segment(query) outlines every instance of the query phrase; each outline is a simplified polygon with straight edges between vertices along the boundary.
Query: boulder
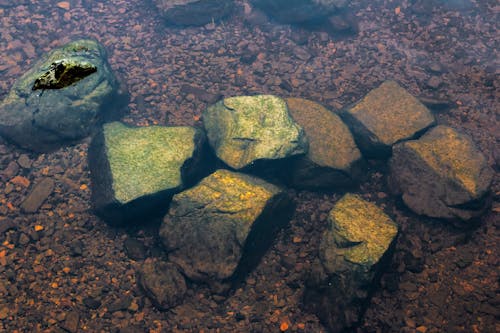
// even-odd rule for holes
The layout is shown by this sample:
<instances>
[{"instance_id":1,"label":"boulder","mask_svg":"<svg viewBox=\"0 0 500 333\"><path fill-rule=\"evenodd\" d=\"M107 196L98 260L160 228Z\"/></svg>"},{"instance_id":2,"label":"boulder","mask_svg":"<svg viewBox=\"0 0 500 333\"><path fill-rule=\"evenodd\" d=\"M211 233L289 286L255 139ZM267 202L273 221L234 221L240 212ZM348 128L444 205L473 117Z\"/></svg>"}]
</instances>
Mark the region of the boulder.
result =
<instances>
[{"instance_id":1,"label":"boulder","mask_svg":"<svg viewBox=\"0 0 500 333\"><path fill-rule=\"evenodd\" d=\"M183 26L188 25L203 25L215 21L217 21L231 13L235 5L233 0L152 0L165 19L167 24L174 25L179 25Z\"/></svg>"},{"instance_id":2,"label":"boulder","mask_svg":"<svg viewBox=\"0 0 500 333\"><path fill-rule=\"evenodd\" d=\"M182 275L174 264L158 260L152 260L148 259L142 266L138 272L138 284L156 307L161 310L167 310L178 305L182 302L187 289L186 282Z\"/></svg>"},{"instance_id":3,"label":"boulder","mask_svg":"<svg viewBox=\"0 0 500 333\"><path fill-rule=\"evenodd\" d=\"M120 224L140 218L165 213L172 195L182 190L187 186L194 183L204 175L204 167L200 161L204 155L206 140L203 131L190 127L168 127L162 126L140 127L130 127L118 122L113 122L104 125L101 131L95 135L89 148L89 165L92 184L92 201L96 213L111 224Z\"/></svg>"},{"instance_id":4,"label":"boulder","mask_svg":"<svg viewBox=\"0 0 500 333\"><path fill-rule=\"evenodd\" d=\"M348 128L337 114L333 113L318 103L300 98L287 98L286 100L291 117L303 128L309 143L308 153L295 161L291 179L292 186L301 188L318 189L325 189L351 185L357 183L362 177L363 158Z\"/></svg>"},{"instance_id":5,"label":"boulder","mask_svg":"<svg viewBox=\"0 0 500 333\"><path fill-rule=\"evenodd\" d=\"M377 206L353 194L345 194L335 205L329 214L327 230L323 233L320 243L319 258L313 266L314 267L306 283L304 302L307 308L315 313L331 332L338 332L351 331L361 318L369 302L370 296L383 268L392 255L392 250L398 231L397 225Z\"/></svg>"},{"instance_id":6,"label":"boulder","mask_svg":"<svg viewBox=\"0 0 500 333\"><path fill-rule=\"evenodd\" d=\"M390 161L390 187L395 194L401 195L404 202L415 213L438 218L442 218L468 220L481 214L487 207L489 203L488 196L494 172L488 165L485 157L475 146L470 138L447 126L437 126L417 140L408 141L397 144L393 147L393 155Z\"/></svg>"},{"instance_id":7,"label":"boulder","mask_svg":"<svg viewBox=\"0 0 500 333\"><path fill-rule=\"evenodd\" d=\"M409 93L397 83L393 81L386 81L377 88L368 93L364 98L353 106L341 110L341 116L352 131L356 141L364 156L374 158L385 158L390 156L392 147L395 143L414 138L420 134L435 123L435 119L429 110L416 98Z\"/></svg>"},{"instance_id":8,"label":"boulder","mask_svg":"<svg viewBox=\"0 0 500 333\"><path fill-rule=\"evenodd\" d=\"M169 254L169 260L177 264L188 278L192 280L211 284L237 281L255 266L272 242L278 231L286 224L293 213L293 206L287 195L279 188L258 178L226 170L220 169L202 180L199 184L192 188L175 195L172 200L171 207L160 228L160 237Z\"/></svg>"},{"instance_id":9,"label":"boulder","mask_svg":"<svg viewBox=\"0 0 500 333\"><path fill-rule=\"evenodd\" d=\"M324 19L347 6L349 0L250 0L250 3L256 7L262 10L280 22L285 23L315 23Z\"/></svg>"},{"instance_id":10,"label":"boulder","mask_svg":"<svg viewBox=\"0 0 500 333\"><path fill-rule=\"evenodd\" d=\"M0 135L24 148L41 152L51 151L64 145L74 143L90 134L100 118L110 118L113 113L124 106L128 100L125 92L121 90L118 82L108 64L103 46L96 41L84 39L71 42L54 50L40 59L34 66L18 79L6 97L0 104Z\"/></svg>"},{"instance_id":11,"label":"boulder","mask_svg":"<svg viewBox=\"0 0 500 333\"><path fill-rule=\"evenodd\" d=\"M226 98L213 105L209 106L203 113L203 121L210 145L214 150L218 158L232 168L236 169L251 168L256 162L261 160L274 161L297 155L307 153L307 141L301 127L295 123L289 114L285 101L278 97L270 95L258 95L256 96L242 96Z\"/></svg>"}]
</instances>

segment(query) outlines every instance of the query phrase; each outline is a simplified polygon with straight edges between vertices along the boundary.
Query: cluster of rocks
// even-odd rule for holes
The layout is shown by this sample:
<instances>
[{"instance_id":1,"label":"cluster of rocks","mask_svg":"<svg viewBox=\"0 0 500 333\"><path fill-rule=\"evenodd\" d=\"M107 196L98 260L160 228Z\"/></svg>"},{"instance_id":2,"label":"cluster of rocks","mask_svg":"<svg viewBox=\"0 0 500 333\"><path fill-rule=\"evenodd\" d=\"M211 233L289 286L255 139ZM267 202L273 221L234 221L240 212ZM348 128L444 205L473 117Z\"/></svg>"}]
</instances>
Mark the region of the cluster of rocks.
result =
<instances>
[{"instance_id":1,"label":"cluster of rocks","mask_svg":"<svg viewBox=\"0 0 500 333\"><path fill-rule=\"evenodd\" d=\"M271 17L280 23L293 24L309 27L317 27L321 26L331 28L335 31L350 31L355 32L357 29L357 25L353 23L352 16L346 9L349 3L349 0L302 0L298 1L282 0L250 0L245 6L245 12L249 17L250 22L257 22L261 21L258 17L262 13ZM153 2L158 9L167 24L180 26L193 25L197 26L212 23L226 17L236 10L236 1L232 0L153 0Z\"/></svg>"},{"instance_id":2,"label":"cluster of rocks","mask_svg":"<svg viewBox=\"0 0 500 333\"><path fill-rule=\"evenodd\" d=\"M365 158L389 159L390 172L388 176L391 189L415 213L433 217L456 218L467 221L481 214L488 204L488 193L494 172L468 137L447 126L435 126L435 118L424 105L395 82L389 80L373 90L357 103L335 113L314 102L299 98L282 98L270 95L240 96L225 98L208 106L203 113L203 128L180 126L131 127L117 121L104 124L93 135L88 154L92 185L92 200L96 213L111 224L139 223L154 216L164 217L158 234L168 254L168 262L146 260L139 274L139 284L160 310L179 305L190 283L207 283L215 292L225 293L255 267L278 233L287 224L295 208L284 187L334 191L348 187L354 188L367 172ZM124 95L106 63L102 47L96 41L80 40L53 51L18 81L0 107L0 134L23 147L41 151L72 142L88 134L111 99ZM317 260L308 278L304 299L305 306L317 314L330 330L339 331L355 326L364 312L375 282L391 254L398 231L397 225L379 208L349 192L337 202L329 215L328 227L322 236Z\"/></svg>"}]
</instances>

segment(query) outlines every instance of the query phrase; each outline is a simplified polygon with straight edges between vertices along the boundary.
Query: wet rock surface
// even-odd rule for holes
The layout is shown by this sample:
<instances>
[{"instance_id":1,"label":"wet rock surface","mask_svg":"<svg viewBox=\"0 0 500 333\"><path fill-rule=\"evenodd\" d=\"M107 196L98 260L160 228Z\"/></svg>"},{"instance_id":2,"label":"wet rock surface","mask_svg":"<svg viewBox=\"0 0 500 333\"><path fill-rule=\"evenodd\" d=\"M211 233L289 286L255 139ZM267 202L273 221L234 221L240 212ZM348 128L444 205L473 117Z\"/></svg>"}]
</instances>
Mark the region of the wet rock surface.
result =
<instances>
[{"instance_id":1,"label":"wet rock surface","mask_svg":"<svg viewBox=\"0 0 500 333\"><path fill-rule=\"evenodd\" d=\"M298 98L287 98L286 100L291 117L303 128L309 143L309 148L307 154L296 161L294 167L291 178L291 186L312 189L335 189L352 185L362 180L363 158L348 128L338 116L318 103Z\"/></svg>"},{"instance_id":2,"label":"wet rock surface","mask_svg":"<svg viewBox=\"0 0 500 333\"><path fill-rule=\"evenodd\" d=\"M404 202L414 212L432 217L447 218L456 218L467 220L479 215L486 209L489 202L488 194L493 176L493 170L489 167L483 154L479 151L468 137L447 126L439 126L432 129L419 139L405 142L395 145L390 163L391 167L391 184L395 193L401 195Z\"/></svg>"},{"instance_id":3,"label":"wet rock surface","mask_svg":"<svg viewBox=\"0 0 500 333\"><path fill-rule=\"evenodd\" d=\"M372 203L366 201L356 195L347 194L337 201L329 214L327 228L322 236L319 251L319 263L313 269L307 283L304 299L306 307L318 314L319 317L332 332L341 332L352 329L360 320L368 304L370 295L380 275L383 261L388 261L392 255L391 245L395 242L398 231L397 225L382 210Z\"/></svg>"},{"instance_id":4,"label":"wet rock surface","mask_svg":"<svg viewBox=\"0 0 500 333\"><path fill-rule=\"evenodd\" d=\"M382 157L390 155L392 145L398 142L410 139L434 124L435 121L433 116L427 108L416 98L410 94L396 82L392 81L387 81L371 91L360 101L353 106L346 108L341 111L341 115L351 129L360 148L367 157Z\"/></svg>"},{"instance_id":5,"label":"wet rock surface","mask_svg":"<svg viewBox=\"0 0 500 333\"><path fill-rule=\"evenodd\" d=\"M118 122L113 122L104 125L102 131L94 137L89 150L89 164L92 180L92 199L96 212L111 224L119 224L129 222L138 218L142 220L149 216L154 216L165 210L172 195L196 181L203 173L204 165L200 165L200 159L204 152L205 138L204 133L192 127L130 127Z\"/></svg>"},{"instance_id":6,"label":"wet rock surface","mask_svg":"<svg viewBox=\"0 0 500 333\"><path fill-rule=\"evenodd\" d=\"M203 123L207 133L208 139L218 158L232 168L241 169L248 167L261 160L278 160L306 153L307 149L307 141L302 128L293 121L288 112L287 106L284 100L278 97L270 95L259 95L255 96L241 96L226 98L206 109L203 114Z\"/></svg>"},{"instance_id":7,"label":"wet rock surface","mask_svg":"<svg viewBox=\"0 0 500 333\"><path fill-rule=\"evenodd\" d=\"M63 145L73 143L89 135L100 118L106 113L110 116L127 103L126 93L121 88L108 63L106 51L103 46L93 40L82 39L74 41L55 49L44 56L19 78L0 105L0 135L24 148L36 151L48 151L59 148Z\"/></svg>"},{"instance_id":8,"label":"wet rock surface","mask_svg":"<svg viewBox=\"0 0 500 333\"><path fill-rule=\"evenodd\" d=\"M203 25L212 22L217 21L226 16L234 9L235 4L233 0L153 0L155 4L160 11L167 24L184 26L187 25Z\"/></svg>"},{"instance_id":9,"label":"wet rock surface","mask_svg":"<svg viewBox=\"0 0 500 333\"><path fill-rule=\"evenodd\" d=\"M180 266L184 274L191 280L210 283L227 281L231 278L242 278L234 276L246 273L255 266L272 242L277 233L288 221L293 211L293 206L286 195L277 187L260 179L242 174L221 169L203 179L197 186L173 196L171 207L160 228L160 237L169 254L169 260Z\"/></svg>"}]
</instances>

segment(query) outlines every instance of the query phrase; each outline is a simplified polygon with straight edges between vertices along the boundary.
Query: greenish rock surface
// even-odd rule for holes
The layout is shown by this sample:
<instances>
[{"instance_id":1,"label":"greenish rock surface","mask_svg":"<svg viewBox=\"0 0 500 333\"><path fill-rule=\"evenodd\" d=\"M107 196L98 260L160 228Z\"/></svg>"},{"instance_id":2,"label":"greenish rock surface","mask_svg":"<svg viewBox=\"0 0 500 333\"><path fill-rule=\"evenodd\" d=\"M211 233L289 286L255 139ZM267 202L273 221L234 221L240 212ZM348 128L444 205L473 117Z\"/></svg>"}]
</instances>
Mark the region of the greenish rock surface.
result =
<instances>
[{"instance_id":1,"label":"greenish rock surface","mask_svg":"<svg viewBox=\"0 0 500 333\"><path fill-rule=\"evenodd\" d=\"M489 166L485 157L476 147L470 138L447 126L437 126L417 140L403 142L393 147L393 155L390 161L390 184L393 192L401 196L406 205L415 213L440 218L468 220L481 214L488 206L490 202L488 197L494 173L493 169Z\"/></svg>"},{"instance_id":2,"label":"greenish rock surface","mask_svg":"<svg viewBox=\"0 0 500 333\"><path fill-rule=\"evenodd\" d=\"M103 46L94 40L83 39L68 43L45 55L29 70L17 80L7 96L0 104L0 134L8 140L28 149L41 152L50 151L65 145L74 143L90 134L100 119L110 118L126 105L128 99L127 94L120 86L107 61L107 56Z\"/></svg>"},{"instance_id":3,"label":"greenish rock surface","mask_svg":"<svg viewBox=\"0 0 500 333\"><path fill-rule=\"evenodd\" d=\"M216 21L217 21L231 13L235 6L235 0L153 0L153 1L164 18L167 24L172 25L202 25Z\"/></svg>"},{"instance_id":4,"label":"greenish rock surface","mask_svg":"<svg viewBox=\"0 0 500 333\"><path fill-rule=\"evenodd\" d=\"M319 189L336 188L340 186L348 186L359 182L362 178L363 158L348 128L337 114L333 113L318 103L300 98L287 98L286 100L291 117L303 128L309 143L308 153L294 162L291 180L292 186L302 188Z\"/></svg>"},{"instance_id":5,"label":"greenish rock surface","mask_svg":"<svg viewBox=\"0 0 500 333\"><path fill-rule=\"evenodd\" d=\"M158 205L164 208L168 203L168 198L182 189L188 184L196 182L200 177L203 168L200 162L204 149L205 137L201 131L191 127L165 127L161 126L141 127L130 127L118 122L113 122L104 125L102 131L93 138L89 151L89 166L91 171L92 187L92 200L97 213L114 225L141 215L148 215L153 208Z\"/></svg>"},{"instance_id":6,"label":"greenish rock surface","mask_svg":"<svg viewBox=\"0 0 500 333\"><path fill-rule=\"evenodd\" d=\"M360 149L366 157L380 158L390 156L392 145L402 141L411 139L435 124L434 116L420 101L409 93L397 83L393 81L386 81L370 92L358 103L341 111L341 115L344 120L351 130Z\"/></svg>"},{"instance_id":7,"label":"greenish rock surface","mask_svg":"<svg viewBox=\"0 0 500 333\"><path fill-rule=\"evenodd\" d=\"M257 264L259 259L270 245L279 229L286 224L293 213L293 206L285 193L277 187L258 178L226 170L220 169L204 179L194 187L175 195L172 200L171 207L160 228L160 236L169 254L169 259L181 267L182 272L191 280L206 282L210 284L238 278Z\"/></svg>"},{"instance_id":8,"label":"greenish rock surface","mask_svg":"<svg viewBox=\"0 0 500 333\"><path fill-rule=\"evenodd\" d=\"M313 269L308 280L305 295L305 304L310 310L315 312L326 326L333 332L340 332L349 330L360 320L369 301L369 297L384 264L392 255L392 247L398 233L398 226L380 208L356 195L352 194L346 194L335 204L328 217L328 226L321 239L319 254L319 260L313 265Z\"/></svg>"},{"instance_id":9,"label":"greenish rock surface","mask_svg":"<svg viewBox=\"0 0 500 333\"><path fill-rule=\"evenodd\" d=\"M242 96L226 98L206 109L203 113L203 120L209 142L219 159L232 168L239 169L251 166L255 162L261 160L278 160L307 152L307 141L304 135L302 128L293 121L288 112L287 106L284 100L278 97L270 95L259 95L255 96Z\"/></svg>"}]
</instances>

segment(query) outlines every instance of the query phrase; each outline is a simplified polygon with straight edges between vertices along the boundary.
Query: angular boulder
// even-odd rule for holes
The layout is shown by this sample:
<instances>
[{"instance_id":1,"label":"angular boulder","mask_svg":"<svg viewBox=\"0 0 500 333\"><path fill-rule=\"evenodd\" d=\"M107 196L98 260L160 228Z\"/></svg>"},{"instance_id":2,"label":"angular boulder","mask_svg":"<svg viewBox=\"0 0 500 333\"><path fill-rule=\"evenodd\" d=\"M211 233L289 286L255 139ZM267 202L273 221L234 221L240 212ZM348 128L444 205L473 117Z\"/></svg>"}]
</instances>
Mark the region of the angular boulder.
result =
<instances>
[{"instance_id":1,"label":"angular boulder","mask_svg":"<svg viewBox=\"0 0 500 333\"><path fill-rule=\"evenodd\" d=\"M395 143L410 139L421 133L434 124L435 120L431 112L416 98L409 93L397 83L393 81L386 81L377 88L368 93L364 98L353 106L341 111L341 116L352 131L356 141L364 156L374 158L385 158L390 156L391 148Z\"/></svg>"},{"instance_id":2,"label":"angular boulder","mask_svg":"<svg viewBox=\"0 0 500 333\"><path fill-rule=\"evenodd\" d=\"M203 25L215 21L217 21L231 13L235 5L233 0L152 0L162 15L165 19L167 24L184 26L189 25Z\"/></svg>"},{"instance_id":3,"label":"angular boulder","mask_svg":"<svg viewBox=\"0 0 500 333\"><path fill-rule=\"evenodd\" d=\"M392 250L398 231L397 225L377 206L353 194L346 194L338 201L330 212L328 218L328 226L321 239L319 254L319 260L313 265L313 269L307 282L304 297L304 301L307 308L315 313L331 332L338 332L351 331L360 320L368 304L371 293L384 266L392 255Z\"/></svg>"},{"instance_id":4,"label":"angular boulder","mask_svg":"<svg viewBox=\"0 0 500 333\"><path fill-rule=\"evenodd\" d=\"M138 272L138 284L144 292L152 301L155 306L161 310L167 310L182 303L184 296L187 290L186 281L178 269L174 264L158 260L147 260Z\"/></svg>"},{"instance_id":5,"label":"angular boulder","mask_svg":"<svg viewBox=\"0 0 500 333\"><path fill-rule=\"evenodd\" d=\"M203 121L210 145L214 150L218 158L232 168L239 170L253 166L255 162L264 160L269 161L278 160L297 155L307 153L307 141L301 127L295 123L289 114L285 101L278 97L270 95L258 95L256 96L242 96L226 98L213 105L209 106L203 113Z\"/></svg>"},{"instance_id":6,"label":"angular boulder","mask_svg":"<svg viewBox=\"0 0 500 333\"><path fill-rule=\"evenodd\" d=\"M160 236L169 254L169 259L180 267L183 273L192 280L211 284L229 282L242 277L256 265L273 240L279 230L286 224L293 213L293 205L286 194L277 187L255 177L220 169L207 177L194 187L175 195L172 200L171 207L160 228Z\"/></svg>"},{"instance_id":7,"label":"angular boulder","mask_svg":"<svg viewBox=\"0 0 500 333\"><path fill-rule=\"evenodd\" d=\"M337 114L333 113L318 103L300 98L287 98L286 100L291 117L303 128L309 143L308 153L295 161L291 179L292 186L301 188L318 189L323 189L347 186L357 183L362 177L363 158L348 128Z\"/></svg>"},{"instance_id":8,"label":"angular boulder","mask_svg":"<svg viewBox=\"0 0 500 333\"><path fill-rule=\"evenodd\" d=\"M17 80L7 96L0 104L0 135L24 148L41 152L51 151L67 144L72 144L89 135L100 118L110 118L112 113L123 107L127 102L126 92L122 91L107 61L106 53L102 45L93 40L84 39L71 42L56 49L46 55L29 70Z\"/></svg>"},{"instance_id":9,"label":"angular boulder","mask_svg":"<svg viewBox=\"0 0 500 333\"><path fill-rule=\"evenodd\" d=\"M204 154L206 140L203 131L190 127L166 127L162 126L140 127L130 127L118 122L112 122L104 125L102 129L93 139L89 148L89 165L92 184L92 201L96 213L111 224L121 224L132 220L166 212L166 207L171 196L185 188L189 184L193 184L203 176L204 168L200 161Z\"/></svg>"},{"instance_id":10,"label":"angular boulder","mask_svg":"<svg viewBox=\"0 0 500 333\"><path fill-rule=\"evenodd\" d=\"M439 218L468 220L481 214L489 204L488 195L494 172L492 168L488 166L486 158L475 146L470 138L447 126L437 126L428 132L419 139L400 143L393 147L393 155L390 161L390 185L393 192L397 195L401 195L404 202L411 210L418 214Z\"/></svg>"},{"instance_id":11,"label":"angular boulder","mask_svg":"<svg viewBox=\"0 0 500 333\"><path fill-rule=\"evenodd\" d=\"M256 7L262 10L280 22L285 23L317 23L317 22L325 19L339 10L346 7L348 3L348 0L250 0L250 3Z\"/></svg>"}]
</instances>

